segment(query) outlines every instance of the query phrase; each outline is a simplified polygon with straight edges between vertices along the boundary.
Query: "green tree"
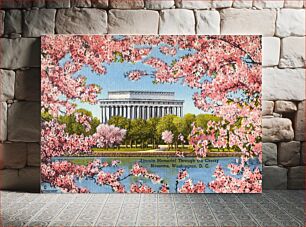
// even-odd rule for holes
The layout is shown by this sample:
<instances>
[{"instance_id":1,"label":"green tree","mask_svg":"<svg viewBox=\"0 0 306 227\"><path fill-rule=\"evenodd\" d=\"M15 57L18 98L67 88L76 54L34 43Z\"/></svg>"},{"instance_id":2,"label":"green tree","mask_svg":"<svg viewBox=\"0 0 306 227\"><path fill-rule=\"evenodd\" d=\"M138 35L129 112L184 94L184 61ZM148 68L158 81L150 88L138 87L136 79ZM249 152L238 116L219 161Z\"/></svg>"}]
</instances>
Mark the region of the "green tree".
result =
<instances>
[{"instance_id":1,"label":"green tree","mask_svg":"<svg viewBox=\"0 0 306 227\"><path fill-rule=\"evenodd\" d=\"M185 114L183 118L185 121L187 125L186 131L187 129L188 134L191 132L192 128L192 124L196 121L196 117L195 114L194 114L189 113Z\"/></svg>"},{"instance_id":2,"label":"green tree","mask_svg":"<svg viewBox=\"0 0 306 227\"><path fill-rule=\"evenodd\" d=\"M181 133L184 137L185 141L187 141L187 139L190 133L188 125L185 119L186 118L183 118L177 117L173 119L173 122L177 130L177 135L175 135L175 141L176 147L179 145L177 145L179 141L178 140L178 135ZM184 148L184 143L182 143L182 144Z\"/></svg>"},{"instance_id":3,"label":"green tree","mask_svg":"<svg viewBox=\"0 0 306 227\"><path fill-rule=\"evenodd\" d=\"M139 141L141 143L141 147L144 148L144 143L148 141L147 140L149 136L149 132L148 125L146 121L147 120L139 119L133 119L132 121L131 119L130 129L131 147L133 142L135 143L136 148Z\"/></svg>"},{"instance_id":4,"label":"green tree","mask_svg":"<svg viewBox=\"0 0 306 227\"><path fill-rule=\"evenodd\" d=\"M151 118L147 120L148 129L148 133L149 139L150 139L154 149L155 148L156 148L160 140L159 134L158 134L157 130L157 126L159 122L160 119L158 118Z\"/></svg>"},{"instance_id":5,"label":"green tree","mask_svg":"<svg viewBox=\"0 0 306 227\"><path fill-rule=\"evenodd\" d=\"M74 112L75 113L81 113L88 116L92 118L92 121L90 122L91 128L88 132L85 130L85 126L82 124L76 121L74 114L62 116L61 115L58 119L58 121L63 124L66 124L66 129L64 130L70 134L75 134L80 135L82 134L86 136L93 135L96 131L97 126L100 124L100 120L98 118L94 117L90 111L83 109L79 109Z\"/></svg>"},{"instance_id":6,"label":"green tree","mask_svg":"<svg viewBox=\"0 0 306 227\"><path fill-rule=\"evenodd\" d=\"M42 112L41 113L41 119L44 121L51 121L53 119L52 115L47 112L48 111L44 111Z\"/></svg>"},{"instance_id":7,"label":"green tree","mask_svg":"<svg viewBox=\"0 0 306 227\"><path fill-rule=\"evenodd\" d=\"M174 142L177 141L178 131L178 130L175 124L174 123L174 119L180 118L178 116L174 115L167 115L163 117L162 117L158 123L157 128L158 136L161 137L162 132L167 131L165 130L171 131L174 135Z\"/></svg>"},{"instance_id":8,"label":"green tree","mask_svg":"<svg viewBox=\"0 0 306 227\"><path fill-rule=\"evenodd\" d=\"M108 122L109 125L114 125L120 128L127 129L128 129L129 125L130 124L129 119L126 118L121 116L114 116L110 118Z\"/></svg>"},{"instance_id":9,"label":"green tree","mask_svg":"<svg viewBox=\"0 0 306 227\"><path fill-rule=\"evenodd\" d=\"M215 116L211 114L200 114L196 116L196 126L205 129L207 128L207 125L208 121L219 121L223 120L219 117Z\"/></svg>"}]
</instances>

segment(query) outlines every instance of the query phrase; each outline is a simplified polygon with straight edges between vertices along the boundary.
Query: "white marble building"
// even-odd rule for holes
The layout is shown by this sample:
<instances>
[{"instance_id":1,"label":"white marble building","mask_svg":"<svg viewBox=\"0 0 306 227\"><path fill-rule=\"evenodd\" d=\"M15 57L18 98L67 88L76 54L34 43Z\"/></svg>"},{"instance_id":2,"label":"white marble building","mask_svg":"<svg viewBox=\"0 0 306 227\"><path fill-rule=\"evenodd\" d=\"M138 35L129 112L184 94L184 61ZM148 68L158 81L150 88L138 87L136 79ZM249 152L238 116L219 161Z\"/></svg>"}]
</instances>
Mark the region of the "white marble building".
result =
<instances>
[{"instance_id":1,"label":"white marble building","mask_svg":"<svg viewBox=\"0 0 306 227\"><path fill-rule=\"evenodd\" d=\"M173 114L179 116L183 116L183 108L184 100L175 100L175 92L167 92L145 91L109 91L108 94L108 98L99 100L100 105L101 109L101 122L105 123L113 116L122 116L130 119L134 119L138 118L147 119L155 117L162 117L168 114Z\"/></svg>"}]
</instances>

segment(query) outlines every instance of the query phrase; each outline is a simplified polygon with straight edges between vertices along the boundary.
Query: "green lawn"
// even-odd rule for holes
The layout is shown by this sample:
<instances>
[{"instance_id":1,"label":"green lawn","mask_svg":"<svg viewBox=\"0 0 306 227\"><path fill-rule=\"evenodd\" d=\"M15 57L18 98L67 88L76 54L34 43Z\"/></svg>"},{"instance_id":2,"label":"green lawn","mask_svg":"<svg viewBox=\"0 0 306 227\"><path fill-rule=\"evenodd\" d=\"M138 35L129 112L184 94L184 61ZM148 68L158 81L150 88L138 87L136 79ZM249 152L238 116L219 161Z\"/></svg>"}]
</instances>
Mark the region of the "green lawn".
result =
<instances>
[{"instance_id":1,"label":"green lawn","mask_svg":"<svg viewBox=\"0 0 306 227\"><path fill-rule=\"evenodd\" d=\"M131 148L121 147L120 149L114 148L107 148L109 149L103 148L93 148L92 151L95 152L122 152L138 151L143 151L150 150L154 149L150 147L148 148L134 148L136 147Z\"/></svg>"},{"instance_id":2,"label":"green lawn","mask_svg":"<svg viewBox=\"0 0 306 227\"><path fill-rule=\"evenodd\" d=\"M125 146L119 148L111 148L105 149L107 148L93 148L92 151L96 153L100 153L117 152L124 153L142 151L154 150L154 148L150 147L143 148L137 147L129 148L131 147L124 147ZM191 147L185 146L184 148L181 146L180 145L178 149L170 148L169 151L167 147L162 147L164 148L159 151L171 152L175 152L177 151L190 153L194 151L193 150ZM225 149L227 148L221 149L216 148L212 148L208 150L211 152L238 152L234 149Z\"/></svg>"},{"instance_id":3,"label":"green lawn","mask_svg":"<svg viewBox=\"0 0 306 227\"><path fill-rule=\"evenodd\" d=\"M212 148L208 150L211 152L238 152L240 151L235 151L237 150L230 148L231 149L222 148L224 149Z\"/></svg>"}]
</instances>

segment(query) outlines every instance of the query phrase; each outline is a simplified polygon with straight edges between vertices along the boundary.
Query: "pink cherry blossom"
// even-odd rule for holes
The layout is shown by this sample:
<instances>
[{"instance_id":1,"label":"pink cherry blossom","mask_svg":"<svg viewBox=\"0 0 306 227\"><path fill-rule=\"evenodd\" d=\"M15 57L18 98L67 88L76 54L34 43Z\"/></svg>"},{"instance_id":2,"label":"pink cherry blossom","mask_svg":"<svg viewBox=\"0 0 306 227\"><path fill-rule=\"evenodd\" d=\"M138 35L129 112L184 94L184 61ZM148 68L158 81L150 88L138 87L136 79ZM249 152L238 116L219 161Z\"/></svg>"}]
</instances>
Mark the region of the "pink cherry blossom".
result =
<instances>
[{"instance_id":1,"label":"pink cherry blossom","mask_svg":"<svg viewBox=\"0 0 306 227\"><path fill-rule=\"evenodd\" d=\"M174 135L173 134L171 131L165 130L167 131L162 132L162 139L165 143L170 144L173 142Z\"/></svg>"}]
</instances>

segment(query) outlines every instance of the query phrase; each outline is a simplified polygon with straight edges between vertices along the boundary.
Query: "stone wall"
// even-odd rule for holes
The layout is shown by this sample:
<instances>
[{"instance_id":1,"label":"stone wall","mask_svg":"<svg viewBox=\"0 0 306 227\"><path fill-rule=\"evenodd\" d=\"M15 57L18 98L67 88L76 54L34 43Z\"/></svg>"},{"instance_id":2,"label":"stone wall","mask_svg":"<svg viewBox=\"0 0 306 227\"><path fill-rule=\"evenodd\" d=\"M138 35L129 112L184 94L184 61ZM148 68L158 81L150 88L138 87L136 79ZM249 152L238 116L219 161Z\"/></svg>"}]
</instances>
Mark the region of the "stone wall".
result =
<instances>
[{"instance_id":1,"label":"stone wall","mask_svg":"<svg viewBox=\"0 0 306 227\"><path fill-rule=\"evenodd\" d=\"M264 189L300 189L304 187L304 168L305 164L304 155L305 139L304 135L305 75L305 3L300 0L228 0L223 1L209 0L52 0L1 0L0 13L0 45L2 57L0 62L1 88L0 122L1 188L15 190L39 191L39 182L40 100L40 43L39 36L43 34L104 34L108 33L141 34L259 34L263 35L263 116L263 133Z\"/></svg>"}]
</instances>

